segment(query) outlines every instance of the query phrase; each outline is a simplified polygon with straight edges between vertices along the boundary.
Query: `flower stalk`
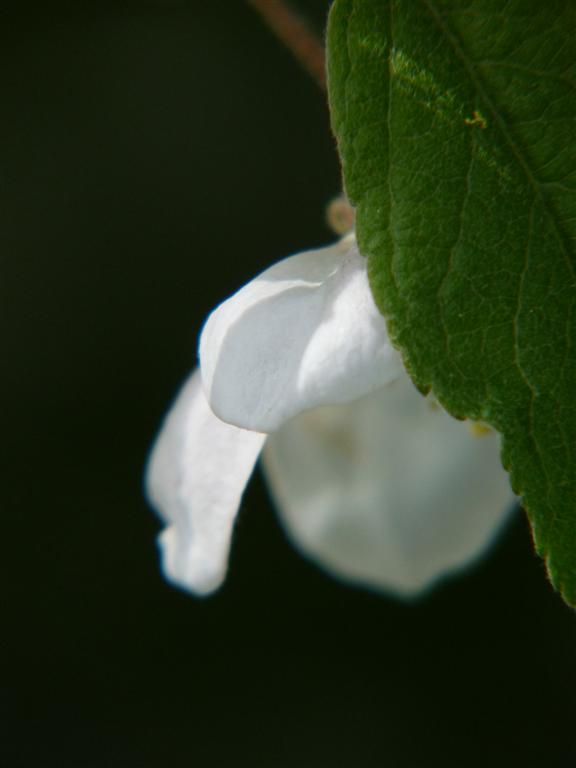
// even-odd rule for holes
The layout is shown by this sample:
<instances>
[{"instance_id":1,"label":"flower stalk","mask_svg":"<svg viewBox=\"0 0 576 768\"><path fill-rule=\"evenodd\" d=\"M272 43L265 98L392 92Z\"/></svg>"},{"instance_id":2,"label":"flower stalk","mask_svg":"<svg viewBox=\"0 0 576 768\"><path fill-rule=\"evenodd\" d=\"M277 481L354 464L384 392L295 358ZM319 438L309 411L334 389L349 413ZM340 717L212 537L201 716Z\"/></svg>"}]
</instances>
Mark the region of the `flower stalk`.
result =
<instances>
[{"instance_id":1,"label":"flower stalk","mask_svg":"<svg viewBox=\"0 0 576 768\"><path fill-rule=\"evenodd\" d=\"M291 52L295 58L314 80L322 91L326 92L325 50L323 42L311 29L301 17L283 0L247 0L278 38Z\"/></svg>"}]
</instances>

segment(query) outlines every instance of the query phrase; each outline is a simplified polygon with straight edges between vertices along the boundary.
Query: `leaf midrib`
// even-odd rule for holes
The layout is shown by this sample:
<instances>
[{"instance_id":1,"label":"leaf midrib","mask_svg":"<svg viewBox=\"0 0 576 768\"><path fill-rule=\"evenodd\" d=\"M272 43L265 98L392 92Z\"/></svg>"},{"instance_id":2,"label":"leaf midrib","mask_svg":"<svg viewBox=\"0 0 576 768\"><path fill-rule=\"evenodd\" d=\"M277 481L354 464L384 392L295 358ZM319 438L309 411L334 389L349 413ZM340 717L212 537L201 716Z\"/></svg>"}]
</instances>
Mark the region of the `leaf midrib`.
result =
<instances>
[{"instance_id":1,"label":"leaf midrib","mask_svg":"<svg viewBox=\"0 0 576 768\"><path fill-rule=\"evenodd\" d=\"M573 278L576 277L576 272L570 257L571 253L565 241L567 237L562 230L553 211L554 207L543 188L543 183L537 179L523 153L518 150L518 142L514 140L506 124L478 75L476 68L466 54L465 50L457 35L450 29L437 9L433 0L421 0L433 20L440 31L445 37L462 63L474 87L488 108L512 155L522 169L535 195L540 201L551 222L568 269Z\"/></svg>"},{"instance_id":2,"label":"leaf midrib","mask_svg":"<svg viewBox=\"0 0 576 768\"><path fill-rule=\"evenodd\" d=\"M540 203L551 223L560 249L571 276L575 277L575 270L570 257L571 253L566 243L565 236L554 213L554 205L545 193L543 183L538 180L527 159L519 149L520 142L515 141L513 137L477 71L476 67L466 54L464 47L456 33L451 30L437 9L433 0L421 0L435 24L446 39L463 65L473 86L488 109L512 156L522 170L533 192L534 197L530 212L530 226L526 247L529 252L530 245L530 234L536 200ZM530 393L530 407L528 412L529 424L528 431L542 470L548 493L551 486L550 479L539 446L532 429L534 404L537 394L518 357L518 319L521 303L521 296L525 273L525 268L520 277L518 304L514 320L514 326L516 366ZM545 558L549 558L548 548L540 554ZM570 345L570 337L568 333L566 341Z\"/></svg>"}]
</instances>

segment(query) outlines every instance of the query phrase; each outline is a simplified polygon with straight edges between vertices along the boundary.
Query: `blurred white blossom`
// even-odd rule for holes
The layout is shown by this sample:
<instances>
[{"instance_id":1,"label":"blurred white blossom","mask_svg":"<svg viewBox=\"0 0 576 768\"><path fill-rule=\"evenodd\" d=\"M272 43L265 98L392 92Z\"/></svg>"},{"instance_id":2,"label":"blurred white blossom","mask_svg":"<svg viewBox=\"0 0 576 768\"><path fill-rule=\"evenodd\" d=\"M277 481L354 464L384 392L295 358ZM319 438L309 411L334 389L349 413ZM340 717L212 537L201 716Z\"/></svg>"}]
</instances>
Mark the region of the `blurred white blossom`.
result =
<instances>
[{"instance_id":1,"label":"blurred white blossom","mask_svg":"<svg viewBox=\"0 0 576 768\"><path fill-rule=\"evenodd\" d=\"M173 582L197 594L208 594L220 585L226 574L232 530L244 489L260 454L282 522L298 548L332 573L356 583L402 595L416 594L444 575L467 565L487 549L515 501L499 459L499 439L494 433L474 438L467 424L455 420L417 393L388 337L385 321L375 306L368 283L365 263L352 234L330 247L297 254L269 268L216 309L208 319L200 340L200 369L186 383L166 419L151 456L147 476L148 497L168 525L160 537L165 575Z\"/></svg>"}]
</instances>

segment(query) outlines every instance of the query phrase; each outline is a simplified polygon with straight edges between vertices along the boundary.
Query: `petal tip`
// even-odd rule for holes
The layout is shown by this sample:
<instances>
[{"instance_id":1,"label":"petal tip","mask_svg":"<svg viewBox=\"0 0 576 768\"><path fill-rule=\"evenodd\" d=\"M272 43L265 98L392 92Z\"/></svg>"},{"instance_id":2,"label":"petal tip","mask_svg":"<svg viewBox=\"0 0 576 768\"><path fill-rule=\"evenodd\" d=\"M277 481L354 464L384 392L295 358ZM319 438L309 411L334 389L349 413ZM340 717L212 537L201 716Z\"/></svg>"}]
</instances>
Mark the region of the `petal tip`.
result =
<instances>
[{"instance_id":1,"label":"petal tip","mask_svg":"<svg viewBox=\"0 0 576 768\"><path fill-rule=\"evenodd\" d=\"M222 585L225 579L227 568L227 563L209 561L198 552L197 548L184 541L175 526L169 526L158 537L158 545L161 555L161 567L163 575L169 583L197 597L206 597L217 591Z\"/></svg>"}]
</instances>

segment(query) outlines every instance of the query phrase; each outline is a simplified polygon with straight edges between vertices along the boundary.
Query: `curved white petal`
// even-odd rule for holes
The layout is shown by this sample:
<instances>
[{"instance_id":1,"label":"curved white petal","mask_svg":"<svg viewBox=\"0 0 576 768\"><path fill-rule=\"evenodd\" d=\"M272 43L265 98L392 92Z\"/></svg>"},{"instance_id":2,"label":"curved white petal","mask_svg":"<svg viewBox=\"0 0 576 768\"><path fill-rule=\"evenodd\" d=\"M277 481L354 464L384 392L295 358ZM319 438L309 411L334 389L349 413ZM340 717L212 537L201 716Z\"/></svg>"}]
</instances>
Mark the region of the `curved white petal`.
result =
<instances>
[{"instance_id":1,"label":"curved white petal","mask_svg":"<svg viewBox=\"0 0 576 768\"><path fill-rule=\"evenodd\" d=\"M283 522L294 541L308 555L334 573L352 581L407 596L418 593L440 577L462 567L485 551L513 507L514 497L499 459L499 438L494 434L473 438L468 425L452 418L421 396L405 374L401 379L348 406L321 408L293 419L269 439L264 452L264 464Z\"/></svg>"},{"instance_id":2,"label":"curved white petal","mask_svg":"<svg viewBox=\"0 0 576 768\"><path fill-rule=\"evenodd\" d=\"M152 451L147 471L146 482L149 499L168 525L159 538L163 556L163 570L169 580L198 594L207 594L219 587L226 573L232 529L243 492L266 438L263 434L242 430L224 423L213 414L203 393L200 376L197 371L186 383L168 414Z\"/></svg>"},{"instance_id":3,"label":"curved white petal","mask_svg":"<svg viewBox=\"0 0 576 768\"><path fill-rule=\"evenodd\" d=\"M403 370L399 355L390 344L384 320L375 305L368 283L365 260L358 252L355 239L351 236L330 247L295 255L269 268L221 305L208 318L201 337L200 354L203 383L213 411L225 421L249 429L270 432L297 414L320 405L350 402L394 379Z\"/></svg>"}]
</instances>

